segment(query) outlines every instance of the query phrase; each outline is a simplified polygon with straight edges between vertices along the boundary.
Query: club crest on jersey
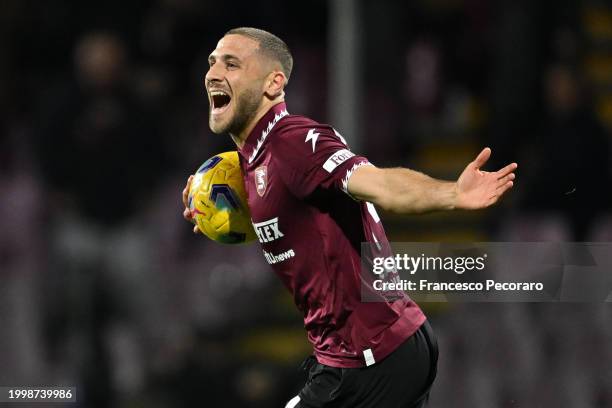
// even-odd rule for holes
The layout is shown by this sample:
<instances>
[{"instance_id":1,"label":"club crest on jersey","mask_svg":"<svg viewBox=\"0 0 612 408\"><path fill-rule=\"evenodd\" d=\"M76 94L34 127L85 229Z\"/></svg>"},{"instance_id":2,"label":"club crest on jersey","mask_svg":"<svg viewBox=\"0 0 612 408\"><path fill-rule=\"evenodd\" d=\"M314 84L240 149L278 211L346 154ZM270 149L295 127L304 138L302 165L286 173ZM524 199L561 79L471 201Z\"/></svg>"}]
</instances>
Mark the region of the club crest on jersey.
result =
<instances>
[{"instance_id":1,"label":"club crest on jersey","mask_svg":"<svg viewBox=\"0 0 612 408\"><path fill-rule=\"evenodd\" d=\"M254 175L255 179L256 191L261 198L265 193L267 186L267 166L262 166L255 169Z\"/></svg>"}]
</instances>

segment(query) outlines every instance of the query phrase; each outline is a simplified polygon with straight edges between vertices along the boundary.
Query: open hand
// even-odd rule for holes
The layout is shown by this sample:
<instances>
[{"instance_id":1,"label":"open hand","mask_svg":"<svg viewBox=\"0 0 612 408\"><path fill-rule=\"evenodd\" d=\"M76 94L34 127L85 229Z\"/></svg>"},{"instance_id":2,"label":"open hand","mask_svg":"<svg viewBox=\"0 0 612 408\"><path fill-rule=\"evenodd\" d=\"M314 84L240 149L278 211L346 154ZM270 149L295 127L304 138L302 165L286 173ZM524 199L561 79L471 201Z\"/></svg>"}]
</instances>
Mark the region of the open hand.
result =
<instances>
[{"instance_id":1,"label":"open hand","mask_svg":"<svg viewBox=\"0 0 612 408\"><path fill-rule=\"evenodd\" d=\"M458 179L456 185L456 208L469 209L475 209L484 208L495 204L504 193L513 186L515 177L514 170L518 167L517 163L512 163L495 172L488 172L480 169L487 161L491 154L491 149L487 147L482 150L475 160L468 164Z\"/></svg>"}]
</instances>

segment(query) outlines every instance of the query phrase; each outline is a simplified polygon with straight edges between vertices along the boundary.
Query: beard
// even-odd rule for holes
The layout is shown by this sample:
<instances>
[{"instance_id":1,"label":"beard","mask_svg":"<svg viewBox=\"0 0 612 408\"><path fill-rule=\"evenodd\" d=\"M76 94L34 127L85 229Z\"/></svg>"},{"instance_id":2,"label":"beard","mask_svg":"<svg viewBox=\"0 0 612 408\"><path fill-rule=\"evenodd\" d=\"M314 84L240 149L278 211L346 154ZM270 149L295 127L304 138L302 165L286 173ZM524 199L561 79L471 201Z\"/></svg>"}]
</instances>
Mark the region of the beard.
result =
<instances>
[{"instance_id":1,"label":"beard","mask_svg":"<svg viewBox=\"0 0 612 408\"><path fill-rule=\"evenodd\" d=\"M235 112L232 118L225 124L213 124L211 114L209 109L209 125L212 131L217 134L228 133L231 135L237 135L246 128L250 121L254 118L261 103L260 94L254 89L247 89L236 98L235 102Z\"/></svg>"}]
</instances>

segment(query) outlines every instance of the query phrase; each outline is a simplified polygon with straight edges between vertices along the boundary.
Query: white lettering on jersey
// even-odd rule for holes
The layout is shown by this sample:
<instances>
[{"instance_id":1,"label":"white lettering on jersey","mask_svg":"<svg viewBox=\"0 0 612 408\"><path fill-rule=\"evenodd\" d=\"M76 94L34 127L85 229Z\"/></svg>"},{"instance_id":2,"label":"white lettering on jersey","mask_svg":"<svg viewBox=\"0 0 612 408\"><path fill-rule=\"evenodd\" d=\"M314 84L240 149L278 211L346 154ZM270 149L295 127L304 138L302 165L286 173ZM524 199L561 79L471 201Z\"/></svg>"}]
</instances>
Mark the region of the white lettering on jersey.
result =
<instances>
[{"instance_id":1,"label":"white lettering on jersey","mask_svg":"<svg viewBox=\"0 0 612 408\"><path fill-rule=\"evenodd\" d=\"M315 133L315 129L314 128L309 130L306 137L305 142L306 143L309 141L313 142L312 143L312 149L313 153L315 152L316 144L318 138L320 134L321 133Z\"/></svg>"},{"instance_id":2,"label":"white lettering on jersey","mask_svg":"<svg viewBox=\"0 0 612 408\"><path fill-rule=\"evenodd\" d=\"M327 160L322 167L329 173L333 173L332 172L336 167L355 155L355 154L350 151L346 149L341 149L332 154Z\"/></svg>"},{"instance_id":3,"label":"white lettering on jersey","mask_svg":"<svg viewBox=\"0 0 612 408\"><path fill-rule=\"evenodd\" d=\"M278 224L278 216L269 220L258 223L253 223L254 228L260 242L265 243L270 242L283 237L284 235L280 230Z\"/></svg>"},{"instance_id":4,"label":"white lettering on jersey","mask_svg":"<svg viewBox=\"0 0 612 408\"><path fill-rule=\"evenodd\" d=\"M265 257L267 261L270 265L285 261L291 258L295 257L295 252L292 248L288 250L279 254L275 255L264 250L263 252Z\"/></svg>"}]
</instances>

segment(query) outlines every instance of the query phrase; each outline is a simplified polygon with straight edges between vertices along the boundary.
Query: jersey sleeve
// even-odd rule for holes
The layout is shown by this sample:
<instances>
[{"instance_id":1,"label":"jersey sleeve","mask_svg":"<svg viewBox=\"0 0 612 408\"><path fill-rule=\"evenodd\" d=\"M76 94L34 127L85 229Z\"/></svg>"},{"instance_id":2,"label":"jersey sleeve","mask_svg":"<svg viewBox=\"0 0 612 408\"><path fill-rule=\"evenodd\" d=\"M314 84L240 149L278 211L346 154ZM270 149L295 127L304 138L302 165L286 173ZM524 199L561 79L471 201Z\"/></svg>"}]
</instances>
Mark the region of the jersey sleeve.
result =
<instances>
[{"instance_id":1,"label":"jersey sleeve","mask_svg":"<svg viewBox=\"0 0 612 408\"><path fill-rule=\"evenodd\" d=\"M350 151L343 137L332 128L326 125L313 124L313 126L295 126L284 130L274 144L274 157L283 164L279 167L283 169L281 176L286 185L297 198L304 198L308 196L318 188L329 190L335 189L340 190L348 194L348 181L355 169L362 166L371 165L365 157L357 155Z\"/></svg>"}]
</instances>

